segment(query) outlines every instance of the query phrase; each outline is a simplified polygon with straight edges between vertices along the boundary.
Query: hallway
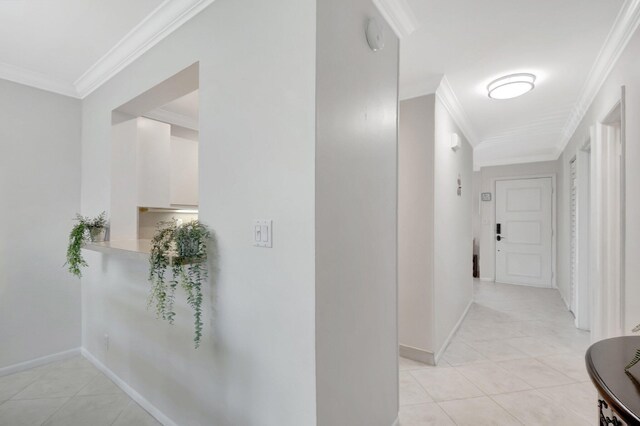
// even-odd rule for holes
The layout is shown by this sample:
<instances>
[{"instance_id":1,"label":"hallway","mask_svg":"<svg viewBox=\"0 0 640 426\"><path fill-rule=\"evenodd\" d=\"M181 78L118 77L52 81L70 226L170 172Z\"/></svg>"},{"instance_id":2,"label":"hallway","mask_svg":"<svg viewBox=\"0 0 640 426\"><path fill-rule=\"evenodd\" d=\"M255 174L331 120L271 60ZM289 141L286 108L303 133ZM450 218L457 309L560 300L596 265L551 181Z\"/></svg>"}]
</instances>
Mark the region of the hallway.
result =
<instances>
[{"instance_id":1,"label":"hallway","mask_svg":"<svg viewBox=\"0 0 640 426\"><path fill-rule=\"evenodd\" d=\"M596 392L589 380L584 365L584 354L589 345L589 333L578 330L573 326L573 318L566 308L557 290L499 284L476 281L474 285L474 303L462 325L437 366L432 367L400 357L400 426L437 425L542 425L546 424L587 425L596 423Z\"/></svg>"}]
</instances>

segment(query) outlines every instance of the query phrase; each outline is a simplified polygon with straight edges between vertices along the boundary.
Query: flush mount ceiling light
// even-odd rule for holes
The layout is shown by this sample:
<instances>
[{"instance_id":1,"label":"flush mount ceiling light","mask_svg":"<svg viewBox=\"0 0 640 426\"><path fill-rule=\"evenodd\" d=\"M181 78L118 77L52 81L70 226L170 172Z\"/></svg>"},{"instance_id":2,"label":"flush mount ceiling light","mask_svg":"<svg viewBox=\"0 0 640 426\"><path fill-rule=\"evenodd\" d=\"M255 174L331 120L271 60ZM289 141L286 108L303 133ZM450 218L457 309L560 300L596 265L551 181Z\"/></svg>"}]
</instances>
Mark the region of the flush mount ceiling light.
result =
<instances>
[{"instance_id":1,"label":"flush mount ceiling light","mask_svg":"<svg viewBox=\"0 0 640 426\"><path fill-rule=\"evenodd\" d=\"M505 76L492 81L487 87L489 97L493 99L497 99L501 100L514 98L522 95L534 89L534 83L536 79L535 75L527 73L519 73Z\"/></svg>"}]
</instances>

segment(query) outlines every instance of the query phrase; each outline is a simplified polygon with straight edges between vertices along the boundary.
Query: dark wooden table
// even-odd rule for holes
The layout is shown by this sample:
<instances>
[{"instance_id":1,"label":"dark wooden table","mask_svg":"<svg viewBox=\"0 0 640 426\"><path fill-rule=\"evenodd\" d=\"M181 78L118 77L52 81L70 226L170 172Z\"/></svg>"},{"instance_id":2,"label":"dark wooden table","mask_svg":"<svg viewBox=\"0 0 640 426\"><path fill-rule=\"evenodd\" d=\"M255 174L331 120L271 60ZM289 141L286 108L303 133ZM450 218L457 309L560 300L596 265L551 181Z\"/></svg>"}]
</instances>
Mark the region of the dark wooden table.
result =
<instances>
[{"instance_id":1,"label":"dark wooden table","mask_svg":"<svg viewBox=\"0 0 640 426\"><path fill-rule=\"evenodd\" d=\"M637 349L640 349L640 336L625 336L600 341L592 345L586 353L586 365L588 373L599 393L600 425L621 425L625 423L629 425L640 425L640 362L630 370L628 375L623 368L634 358Z\"/></svg>"}]
</instances>

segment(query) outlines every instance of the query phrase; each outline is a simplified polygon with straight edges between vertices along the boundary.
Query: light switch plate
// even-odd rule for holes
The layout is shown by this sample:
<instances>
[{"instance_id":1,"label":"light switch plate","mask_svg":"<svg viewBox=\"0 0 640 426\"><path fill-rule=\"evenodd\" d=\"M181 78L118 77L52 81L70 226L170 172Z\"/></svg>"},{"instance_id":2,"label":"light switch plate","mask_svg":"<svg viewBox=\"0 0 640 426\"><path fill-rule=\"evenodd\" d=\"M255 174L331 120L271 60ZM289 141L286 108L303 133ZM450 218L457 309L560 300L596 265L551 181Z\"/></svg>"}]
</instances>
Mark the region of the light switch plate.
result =
<instances>
[{"instance_id":1,"label":"light switch plate","mask_svg":"<svg viewBox=\"0 0 640 426\"><path fill-rule=\"evenodd\" d=\"M272 220L255 220L253 227L253 244L255 247L272 248Z\"/></svg>"}]
</instances>

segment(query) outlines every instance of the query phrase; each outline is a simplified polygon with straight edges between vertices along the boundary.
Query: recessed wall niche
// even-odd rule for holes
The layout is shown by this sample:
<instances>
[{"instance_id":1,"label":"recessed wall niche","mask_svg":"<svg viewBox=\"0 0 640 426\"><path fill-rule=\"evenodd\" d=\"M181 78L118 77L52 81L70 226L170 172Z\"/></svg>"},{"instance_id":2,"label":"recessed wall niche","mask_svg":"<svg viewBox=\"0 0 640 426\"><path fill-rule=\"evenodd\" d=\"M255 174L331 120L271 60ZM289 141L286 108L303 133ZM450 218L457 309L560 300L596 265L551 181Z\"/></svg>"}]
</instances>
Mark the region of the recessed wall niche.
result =
<instances>
[{"instance_id":1,"label":"recessed wall niche","mask_svg":"<svg viewBox=\"0 0 640 426\"><path fill-rule=\"evenodd\" d=\"M151 240L158 222L172 220L184 222L198 218L199 193L198 186L199 110L199 91L198 64L196 63L143 93L112 111L111 188L111 241L132 240Z\"/></svg>"}]
</instances>

